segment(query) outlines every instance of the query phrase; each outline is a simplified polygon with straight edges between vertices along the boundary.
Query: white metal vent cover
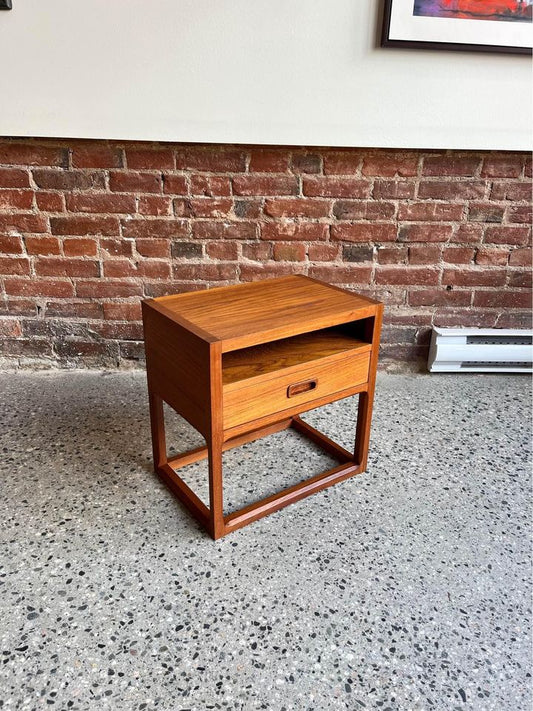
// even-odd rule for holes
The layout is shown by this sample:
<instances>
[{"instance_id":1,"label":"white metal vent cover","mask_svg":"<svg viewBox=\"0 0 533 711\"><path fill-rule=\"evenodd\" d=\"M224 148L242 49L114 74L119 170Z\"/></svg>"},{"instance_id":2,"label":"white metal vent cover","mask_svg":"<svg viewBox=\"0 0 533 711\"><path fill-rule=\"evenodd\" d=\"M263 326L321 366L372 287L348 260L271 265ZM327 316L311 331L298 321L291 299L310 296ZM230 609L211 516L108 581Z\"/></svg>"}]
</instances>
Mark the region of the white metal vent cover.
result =
<instances>
[{"instance_id":1,"label":"white metal vent cover","mask_svg":"<svg viewBox=\"0 0 533 711\"><path fill-rule=\"evenodd\" d=\"M433 327L428 363L429 372L516 372L529 373L533 372L533 330L505 329L449 328Z\"/></svg>"}]
</instances>

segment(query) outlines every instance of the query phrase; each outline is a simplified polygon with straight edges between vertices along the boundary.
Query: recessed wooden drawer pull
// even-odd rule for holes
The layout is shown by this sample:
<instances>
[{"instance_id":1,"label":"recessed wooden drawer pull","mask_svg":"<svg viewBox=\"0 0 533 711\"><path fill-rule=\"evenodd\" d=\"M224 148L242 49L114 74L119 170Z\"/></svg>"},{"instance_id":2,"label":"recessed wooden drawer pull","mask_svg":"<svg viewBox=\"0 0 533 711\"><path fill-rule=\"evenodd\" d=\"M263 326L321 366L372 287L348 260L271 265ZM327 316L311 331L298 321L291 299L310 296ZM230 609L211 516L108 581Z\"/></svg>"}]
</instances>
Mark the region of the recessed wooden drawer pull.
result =
<instances>
[{"instance_id":1,"label":"recessed wooden drawer pull","mask_svg":"<svg viewBox=\"0 0 533 711\"><path fill-rule=\"evenodd\" d=\"M287 392L287 397L289 398L299 394L307 392L316 389L318 382L317 378L312 380L305 381L298 383L294 384L288 387Z\"/></svg>"}]
</instances>

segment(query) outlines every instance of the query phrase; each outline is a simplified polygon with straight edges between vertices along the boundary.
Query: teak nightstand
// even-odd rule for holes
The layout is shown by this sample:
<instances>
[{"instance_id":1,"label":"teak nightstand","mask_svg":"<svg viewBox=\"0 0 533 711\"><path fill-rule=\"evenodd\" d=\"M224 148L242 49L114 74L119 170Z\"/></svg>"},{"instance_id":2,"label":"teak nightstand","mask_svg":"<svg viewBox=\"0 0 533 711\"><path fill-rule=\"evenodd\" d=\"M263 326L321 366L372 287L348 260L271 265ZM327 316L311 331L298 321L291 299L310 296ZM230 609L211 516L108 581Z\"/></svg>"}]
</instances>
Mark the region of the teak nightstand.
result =
<instances>
[{"instance_id":1,"label":"teak nightstand","mask_svg":"<svg viewBox=\"0 0 533 711\"><path fill-rule=\"evenodd\" d=\"M215 539L328 486L364 471L366 466L383 305L378 302L304 276L291 276L157 298L142 303L153 451L155 471ZM338 466L224 517L222 458L223 451L292 426L339 460ZM299 418L300 413L358 393L359 400L354 453L346 450ZM208 445L168 459L165 440L163 400L203 435ZM207 457L209 461L209 509L176 473L176 469Z\"/></svg>"}]
</instances>

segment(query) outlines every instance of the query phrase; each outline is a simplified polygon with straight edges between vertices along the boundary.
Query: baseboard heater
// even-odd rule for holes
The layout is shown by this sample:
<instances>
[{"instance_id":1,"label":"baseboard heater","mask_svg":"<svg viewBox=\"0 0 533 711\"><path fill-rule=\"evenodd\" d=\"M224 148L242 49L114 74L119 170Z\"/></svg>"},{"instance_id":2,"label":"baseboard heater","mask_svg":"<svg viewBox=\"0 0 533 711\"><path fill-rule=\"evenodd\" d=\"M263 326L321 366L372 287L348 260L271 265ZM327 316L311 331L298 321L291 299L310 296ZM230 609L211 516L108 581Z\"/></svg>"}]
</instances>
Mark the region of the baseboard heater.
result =
<instances>
[{"instance_id":1,"label":"baseboard heater","mask_svg":"<svg viewBox=\"0 0 533 711\"><path fill-rule=\"evenodd\" d=\"M514 372L529 373L533 372L533 330L502 329L452 328L438 328L434 327L431 340L428 366L429 372Z\"/></svg>"}]
</instances>

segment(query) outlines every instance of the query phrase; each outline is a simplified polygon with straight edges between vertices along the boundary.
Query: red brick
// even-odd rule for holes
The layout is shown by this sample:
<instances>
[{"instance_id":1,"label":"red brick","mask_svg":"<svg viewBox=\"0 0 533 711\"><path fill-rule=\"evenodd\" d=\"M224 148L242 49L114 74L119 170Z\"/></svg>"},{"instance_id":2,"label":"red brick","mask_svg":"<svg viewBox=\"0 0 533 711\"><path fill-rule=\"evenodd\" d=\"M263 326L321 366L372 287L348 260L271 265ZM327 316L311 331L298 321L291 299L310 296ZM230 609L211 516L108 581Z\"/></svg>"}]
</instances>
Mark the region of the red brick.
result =
<instances>
[{"instance_id":1,"label":"red brick","mask_svg":"<svg viewBox=\"0 0 533 711\"><path fill-rule=\"evenodd\" d=\"M521 175L523 167L523 160L520 155L489 155L484 158L481 174L482 177L509 177L516 178Z\"/></svg>"},{"instance_id":2,"label":"red brick","mask_svg":"<svg viewBox=\"0 0 533 711\"><path fill-rule=\"evenodd\" d=\"M359 173L363 162L364 153L357 149L347 149L343 151L327 151L324 155L324 172L327 174L354 175Z\"/></svg>"},{"instance_id":3,"label":"red brick","mask_svg":"<svg viewBox=\"0 0 533 711\"><path fill-rule=\"evenodd\" d=\"M245 170L245 164L246 156L243 151L236 149L228 149L215 146L203 147L196 147L191 147L178 149L176 155L176 166L178 170L193 170L209 172L240 172Z\"/></svg>"},{"instance_id":4,"label":"red brick","mask_svg":"<svg viewBox=\"0 0 533 711\"><path fill-rule=\"evenodd\" d=\"M256 239L257 233L257 225L252 222L235 222L227 221L221 222L211 221L193 222L193 237L197 239L207 239L211 240L218 239L236 239L251 240Z\"/></svg>"},{"instance_id":5,"label":"red brick","mask_svg":"<svg viewBox=\"0 0 533 711\"><path fill-rule=\"evenodd\" d=\"M257 149L253 148L251 152L249 167L249 172L260 172L283 173L288 171L289 159L289 154L287 150L283 149L279 150L275 149Z\"/></svg>"},{"instance_id":6,"label":"red brick","mask_svg":"<svg viewBox=\"0 0 533 711\"><path fill-rule=\"evenodd\" d=\"M16 142L2 142L0 145L0 163L8 165L27 165L50 166L57 166L66 167L68 163L68 150L64 148Z\"/></svg>"},{"instance_id":7,"label":"red brick","mask_svg":"<svg viewBox=\"0 0 533 711\"><path fill-rule=\"evenodd\" d=\"M273 217L302 217L317 218L329 216L331 201L317 199L301 198L274 198L265 200L264 213Z\"/></svg>"},{"instance_id":8,"label":"red brick","mask_svg":"<svg viewBox=\"0 0 533 711\"><path fill-rule=\"evenodd\" d=\"M116 172L110 172L109 181L110 190L114 192L149 193L160 193L162 186L162 179L160 175L152 173Z\"/></svg>"},{"instance_id":9,"label":"red brick","mask_svg":"<svg viewBox=\"0 0 533 711\"><path fill-rule=\"evenodd\" d=\"M265 240L286 240L284 241L296 240L315 241L327 239L328 233L328 225L318 223L272 222L274 223L263 223L261 226L261 238Z\"/></svg>"},{"instance_id":10,"label":"red brick","mask_svg":"<svg viewBox=\"0 0 533 711\"><path fill-rule=\"evenodd\" d=\"M135 148L126 148L126 159L128 168L138 170L162 170L174 168L174 155L172 149L146 148Z\"/></svg>"},{"instance_id":11,"label":"red brick","mask_svg":"<svg viewBox=\"0 0 533 711\"><path fill-rule=\"evenodd\" d=\"M333 208L333 215L340 220L376 220L391 219L394 215L396 206L392 203L380 201L372 201L368 202L364 201L340 200L334 203Z\"/></svg>"},{"instance_id":12,"label":"red brick","mask_svg":"<svg viewBox=\"0 0 533 711\"><path fill-rule=\"evenodd\" d=\"M111 302L103 304L104 310L104 318L110 321L141 321L141 305L140 301L130 302L124 303L112 301Z\"/></svg>"},{"instance_id":13,"label":"red brick","mask_svg":"<svg viewBox=\"0 0 533 711\"><path fill-rule=\"evenodd\" d=\"M494 249L481 247L477 251L475 260L477 264L482 265L503 266L507 266L509 255L509 249Z\"/></svg>"},{"instance_id":14,"label":"red brick","mask_svg":"<svg viewBox=\"0 0 533 711\"><path fill-rule=\"evenodd\" d=\"M452 225L420 224L409 224L399 228L399 240L409 242L445 242L449 240L453 231Z\"/></svg>"},{"instance_id":15,"label":"red brick","mask_svg":"<svg viewBox=\"0 0 533 711\"><path fill-rule=\"evenodd\" d=\"M238 175L233 178L233 191L235 195L250 196L254 196L271 195L275 196L282 195L296 195L298 192L298 181L296 177L287 175Z\"/></svg>"},{"instance_id":16,"label":"red brick","mask_svg":"<svg viewBox=\"0 0 533 711\"><path fill-rule=\"evenodd\" d=\"M522 245L527 244L530 233L530 229L527 227L499 226L497 227L488 227L485 232L484 243L499 244Z\"/></svg>"},{"instance_id":17,"label":"red brick","mask_svg":"<svg viewBox=\"0 0 533 711\"><path fill-rule=\"evenodd\" d=\"M166 238L170 239L187 236L189 232L189 224L186 220L174 219L152 218L154 219L134 219L122 221L122 232L124 237L129 238Z\"/></svg>"},{"instance_id":18,"label":"red brick","mask_svg":"<svg viewBox=\"0 0 533 711\"><path fill-rule=\"evenodd\" d=\"M376 180L374 184L372 195L374 199L413 199L415 195L416 184L411 181L381 180Z\"/></svg>"},{"instance_id":19,"label":"red brick","mask_svg":"<svg viewBox=\"0 0 533 711\"><path fill-rule=\"evenodd\" d=\"M72 284L69 280L54 280L50 279L32 280L17 278L19 279L5 279L4 282L6 293L13 296L22 296L47 297L64 298L74 296L74 288Z\"/></svg>"},{"instance_id":20,"label":"red brick","mask_svg":"<svg viewBox=\"0 0 533 711\"><path fill-rule=\"evenodd\" d=\"M336 240L354 242L390 242L396 240L396 225L391 223L361 223L357 224L342 224L331 226L331 239Z\"/></svg>"},{"instance_id":21,"label":"red brick","mask_svg":"<svg viewBox=\"0 0 533 711\"><path fill-rule=\"evenodd\" d=\"M122 149L106 145L99 142L95 142L82 145L74 146L72 153L72 163L75 168L119 168L124 166L123 160Z\"/></svg>"},{"instance_id":22,"label":"red brick","mask_svg":"<svg viewBox=\"0 0 533 711\"><path fill-rule=\"evenodd\" d=\"M136 202L134 196L126 195L103 193L80 193L76 194L67 195L66 199L67 207L70 212L95 213L105 214L106 213L134 213L136 210Z\"/></svg>"},{"instance_id":23,"label":"red brick","mask_svg":"<svg viewBox=\"0 0 533 711\"><path fill-rule=\"evenodd\" d=\"M169 279L171 274L170 264L166 261L146 259L138 262L137 265L137 275L144 279Z\"/></svg>"},{"instance_id":24,"label":"red brick","mask_svg":"<svg viewBox=\"0 0 533 711\"><path fill-rule=\"evenodd\" d=\"M191 209L192 215L196 217L218 217L222 218L227 216L231 211L233 207L233 202L231 198L211 198L191 198L189 202Z\"/></svg>"},{"instance_id":25,"label":"red brick","mask_svg":"<svg viewBox=\"0 0 533 711\"><path fill-rule=\"evenodd\" d=\"M206 245L207 256L211 259L226 261L236 261L238 258L238 244L233 242L211 242Z\"/></svg>"},{"instance_id":26,"label":"red brick","mask_svg":"<svg viewBox=\"0 0 533 711\"><path fill-rule=\"evenodd\" d=\"M509 274L508 286L512 288L524 288L531 289L533 285L532 282L532 274L530 270L526 271L511 271Z\"/></svg>"},{"instance_id":27,"label":"red brick","mask_svg":"<svg viewBox=\"0 0 533 711\"><path fill-rule=\"evenodd\" d=\"M21 238L17 236L6 235L0 234L0 253L7 254L19 254L23 252Z\"/></svg>"},{"instance_id":28,"label":"red brick","mask_svg":"<svg viewBox=\"0 0 533 711\"><path fill-rule=\"evenodd\" d=\"M308 250L308 257L310 261L322 262L326 261L335 261L340 255L340 247L339 245L319 243L320 244L310 244Z\"/></svg>"},{"instance_id":29,"label":"red brick","mask_svg":"<svg viewBox=\"0 0 533 711\"><path fill-rule=\"evenodd\" d=\"M272 243L264 242L259 242L251 244L243 244L242 249L243 258L254 261L263 262L270 260L272 257L273 251L273 247Z\"/></svg>"},{"instance_id":30,"label":"red brick","mask_svg":"<svg viewBox=\"0 0 533 711\"><path fill-rule=\"evenodd\" d=\"M119 234L119 222L117 217L106 217L100 216L96 217L90 216L75 216L70 216L50 217L51 233L57 235L100 235L110 236Z\"/></svg>"},{"instance_id":31,"label":"red brick","mask_svg":"<svg viewBox=\"0 0 533 711\"><path fill-rule=\"evenodd\" d=\"M372 269L370 266L350 265L343 264L343 265L309 266L309 276L330 283L355 284L368 284L371 279Z\"/></svg>"},{"instance_id":32,"label":"red brick","mask_svg":"<svg viewBox=\"0 0 533 711\"><path fill-rule=\"evenodd\" d=\"M249 198L247 199L238 199L234 200L233 211L236 217L247 219L257 219L262 213L264 198Z\"/></svg>"},{"instance_id":33,"label":"red brick","mask_svg":"<svg viewBox=\"0 0 533 711\"><path fill-rule=\"evenodd\" d=\"M230 178L221 176L192 175L190 179L191 187L191 195L198 196L206 196L210 197L223 196L228 196L232 194ZM165 192L167 192L166 187L166 178L165 181Z\"/></svg>"},{"instance_id":34,"label":"red brick","mask_svg":"<svg viewBox=\"0 0 533 711\"><path fill-rule=\"evenodd\" d=\"M25 188L30 187L29 174L26 170L6 168L0 168L0 188Z\"/></svg>"},{"instance_id":35,"label":"red brick","mask_svg":"<svg viewBox=\"0 0 533 711\"><path fill-rule=\"evenodd\" d=\"M394 361L401 361L412 364L419 363L419 369L425 368L425 362L427 359L427 346L415 344L408 345L400 344L383 344L380 349L380 363L382 368L385 362Z\"/></svg>"},{"instance_id":36,"label":"red brick","mask_svg":"<svg viewBox=\"0 0 533 711\"><path fill-rule=\"evenodd\" d=\"M94 358L98 356L107 355L108 347L105 342L89 341L83 341L76 339L67 339L69 340L59 341L56 345L56 350L59 356L68 360L75 359L90 358Z\"/></svg>"},{"instance_id":37,"label":"red brick","mask_svg":"<svg viewBox=\"0 0 533 711\"><path fill-rule=\"evenodd\" d=\"M303 193L307 196L315 196L360 199L369 197L371 183L365 180L361 180L356 178L349 178L329 177L307 177L303 179Z\"/></svg>"},{"instance_id":38,"label":"red brick","mask_svg":"<svg viewBox=\"0 0 533 711\"><path fill-rule=\"evenodd\" d=\"M421 264L436 265L440 262L442 253L440 246L419 246L415 247L409 247L409 264Z\"/></svg>"},{"instance_id":39,"label":"red brick","mask_svg":"<svg viewBox=\"0 0 533 711\"><path fill-rule=\"evenodd\" d=\"M399 205L398 216L398 221L458 221L462 219L464 207L460 204L429 202L416 202L412 203L404 203Z\"/></svg>"},{"instance_id":40,"label":"red brick","mask_svg":"<svg viewBox=\"0 0 533 711\"><path fill-rule=\"evenodd\" d=\"M486 190L486 185L483 181L461 180L451 181L420 181L418 192L418 198L429 198L443 200L459 200L483 198Z\"/></svg>"},{"instance_id":41,"label":"red brick","mask_svg":"<svg viewBox=\"0 0 533 711\"><path fill-rule=\"evenodd\" d=\"M524 176L529 178L533 177L533 163L532 159L531 154L530 154L525 157L524 174Z\"/></svg>"},{"instance_id":42,"label":"red brick","mask_svg":"<svg viewBox=\"0 0 533 711\"><path fill-rule=\"evenodd\" d=\"M390 177L409 177L417 175L418 165L418 155L415 153L408 153L390 152L385 152L371 153L363 158L362 174L367 176Z\"/></svg>"},{"instance_id":43,"label":"red brick","mask_svg":"<svg viewBox=\"0 0 533 711\"><path fill-rule=\"evenodd\" d=\"M168 279L170 276L170 267L169 262L152 260L141 260L135 264L128 260L122 260L118 259L104 262L104 277L109 278L137 278L160 279Z\"/></svg>"},{"instance_id":44,"label":"red brick","mask_svg":"<svg viewBox=\"0 0 533 711\"><path fill-rule=\"evenodd\" d=\"M481 157L464 157L453 155L449 156L435 156L425 157L423 163L422 176L451 176L468 177L475 176L478 172L481 165Z\"/></svg>"},{"instance_id":45,"label":"red brick","mask_svg":"<svg viewBox=\"0 0 533 711\"><path fill-rule=\"evenodd\" d=\"M489 291L476 291L474 295L474 299L473 303L474 307L489 308L531 308L531 295L524 291L514 291L497 289Z\"/></svg>"},{"instance_id":46,"label":"red brick","mask_svg":"<svg viewBox=\"0 0 533 711\"><path fill-rule=\"evenodd\" d=\"M172 214L172 203L171 198L158 195L143 195L138 198L137 210L139 214L153 216L167 216Z\"/></svg>"},{"instance_id":47,"label":"red brick","mask_svg":"<svg viewBox=\"0 0 533 711\"><path fill-rule=\"evenodd\" d=\"M108 255L115 256L132 256L133 242L128 240L116 239L100 239L100 246Z\"/></svg>"},{"instance_id":48,"label":"red brick","mask_svg":"<svg viewBox=\"0 0 533 711\"><path fill-rule=\"evenodd\" d=\"M172 200L173 208L173 212L176 217L191 217L193 213L192 208L191 202L190 198L184 198L180 197Z\"/></svg>"},{"instance_id":49,"label":"red brick","mask_svg":"<svg viewBox=\"0 0 533 711\"><path fill-rule=\"evenodd\" d=\"M476 224L460 224L450 241L456 243L479 243L483 234L483 229L482 225Z\"/></svg>"},{"instance_id":50,"label":"red brick","mask_svg":"<svg viewBox=\"0 0 533 711\"><path fill-rule=\"evenodd\" d=\"M502 269L480 268L473 268L469 269L444 269L442 277L442 283L448 286L504 286L506 279L506 270Z\"/></svg>"},{"instance_id":51,"label":"red brick","mask_svg":"<svg viewBox=\"0 0 533 711\"><path fill-rule=\"evenodd\" d=\"M376 270L375 279L376 284L387 284L426 285L430 286L438 284L439 278L439 271L435 269L414 267L395 266L387 267L383 267L379 266Z\"/></svg>"},{"instance_id":52,"label":"red brick","mask_svg":"<svg viewBox=\"0 0 533 711\"><path fill-rule=\"evenodd\" d=\"M468 264L472 262L475 252L473 248L459 247L444 248L443 256L444 262L456 264Z\"/></svg>"},{"instance_id":53,"label":"red brick","mask_svg":"<svg viewBox=\"0 0 533 711\"><path fill-rule=\"evenodd\" d=\"M294 263L288 264L276 262L269 264L242 264L240 268L240 281L245 282L254 281L295 274L305 273L306 265L302 263Z\"/></svg>"},{"instance_id":54,"label":"red brick","mask_svg":"<svg viewBox=\"0 0 533 711\"><path fill-rule=\"evenodd\" d=\"M50 301L46 303L46 316L70 317L74 317L92 319L101 319L103 315L102 305L91 301L56 301Z\"/></svg>"},{"instance_id":55,"label":"red brick","mask_svg":"<svg viewBox=\"0 0 533 711\"><path fill-rule=\"evenodd\" d=\"M124 298L136 296L142 296L142 285L137 282L106 281L98 280L92 281L76 281L76 296L84 298Z\"/></svg>"},{"instance_id":56,"label":"red brick","mask_svg":"<svg viewBox=\"0 0 533 711\"><path fill-rule=\"evenodd\" d=\"M22 336L22 331L20 321L13 319L0 319L0 338L16 338Z\"/></svg>"},{"instance_id":57,"label":"red brick","mask_svg":"<svg viewBox=\"0 0 533 711\"><path fill-rule=\"evenodd\" d=\"M511 181L503 181L499 182L494 182L491 192L491 199L498 200L525 201L530 201L532 197L532 189L530 181L519 182Z\"/></svg>"},{"instance_id":58,"label":"red brick","mask_svg":"<svg viewBox=\"0 0 533 711\"><path fill-rule=\"evenodd\" d=\"M523 312L518 312L506 311L498 315L495 326L499 328L508 328L531 329L533 325L532 322L532 314L530 310Z\"/></svg>"},{"instance_id":59,"label":"red brick","mask_svg":"<svg viewBox=\"0 0 533 711\"><path fill-rule=\"evenodd\" d=\"M509 207L507 211L507 218L508 222L515 223L523 223L530 224L533 220L532 209L531 205L520 205L522 206Z\"/></svg>"},{"instance_id":60,"label":"red brick","mask_svg":"<svg viewBox=\"0 0 533 711\"><path fill-rule=\"evenodd\" d=\"M35 299L24 299L15 297L15 299L8 299L4 301L5 306L2 310L2 313L11 315L32 316L36 316L37 309Z\"/></svg>"},{"instance_id":61,"label":"red brick","mask_svg":"<svg viewBox=\"0 0 533 711\"><path fill-rule=\"evenodd\" d=\"M509 264L513 266L532 266L532 248L523 248L511 251L509 259Z\"/></svg>"},{"instance_id":62,"label":"red brick","mask_svg":"<svg viewBox=\"0 0 533 711\"><path fill-rule=\"evenodd\" d=\"M25 210L30 210L32 207L34 192L29 190L23 190L10 189L6 190L0 190L0 211Z\"/></svg>"},{"instance_id":63,"label":"red brick","mask_svg":"<svg viewBox=\"0 0 533 711\"><path fill-rule=\"evenodd\" d=\"M275 261L292 261L296 262L305 260L306 254L305 244L297 243L275 243L273 249L273 257Z\"/></svg>"},{"instance_id":64,"label":"red brick","mask_svg":"<svg viewBox=\"0 0 533 711\"><path fill-rule=\"evenodd\" d=\"M65 212L65 202L64 197L61 193L42 191L40 191L35 194L37 207L40 211L51 212Z\"/></svg>"},{"instance_id":65,"label":"red brick","mask_svg":"<svg viewBox=\"0 0 533 711\"><path fill-rule=\"evenodd\" d=\"M408 247L380 247L377 252L378 256L378 262L381 264L404 264L407 262L408 254Z\"/></svg>"},{"instance_id":66,"label":"red brick","mask_svg":"<svg viewBox=\"0 0 533 711\"><path fill-rule=\"evenodd\" d=\"M142 340L143 337L142 324L133 322L125 323L111 323L108 321L103 323L93 325L91 330L94 330L98 335L104 339L117 339L137 341Z\"/></svg>"},{"instance_id":67,"label":"red brick","mask_svg":"<svg viewBox=\"0 0 533 711\"><path fill-rule=\"evenodd\" d=\"M97 243L95 239L85 238L67 238L63 240L63 251L65 256L70 257L93 257L97 255Z\"/></svg>"},{"instance_id":68,"label":"red brick","mask_svg":"<svg viewBox=\"0 0 533 711\"><path fill-rule=\"evenodd\" d=\"M52 190L74 190L105 189L105 174L99 171L63 170L35 169L32 172L35 183L41 188Z\"/></svg>"},{"instance_id":69,"label":"red brick","mask_svg":"<svg viewBox=\"0 0 533 711\"><path fill-rule=\"evenodd\" d=\"M466 309L441 308L436 310L433 317L433 322L436 327L481 327L490 328L494 326L496 321L496 316L495 312L477 311Z\"/></svg>"},{"instance_id":70,"label":"red brick","mask_svg":"<svg viewBox=\"0 0 533 711\"><path fill-rule=\"evenodd\" d=\"M96 260L71 259L51 257L40 257L35 262L35 272L37 276L70 277L98 277L100 272L99 264Z\"/></svg>"},{"instance_id":71,"label":"red brick","mask_svg":"<svg viewBox=\"0 0 533 711\"><path fill-rule=\"evenodd\" d=\"M161 258L170 258L170 239L165 239L149 238L147 239L137 239L135 242L137 252L144 257Z\"/></svg>"},{"instance_id":72,"label":"red brick","mask_svg":"<svg viewBox=\"0 0 533 711\"><path fill-rule=\"evenodd\" d=\"M103 278L127 278L138 277L139 275L137 268L133 263L133 262L127 259L116 259L112 260L108 260L103 263Z\"/></svg>"},{"instance_id":73,"label":"red brick","mask_svg":"<svg viewBox=\"0 0 533 711\"><path fill-rule=\"evenodd\" d=\"M342 246L342 260L345 262L373 262L374 258L374 248L368 245L354 244L347 244Z\"/></svg>"},{"instance_id":74,"label":"red brick","mask_svg":"<svg viewBox=\"0 0 533 711\"><path fill-rule=\"evenodd\" d=\"M28 254L45 255L60 255L60 244L58 238L50 236L36 237L38 236L26 236L24 241Z\"/></svg>"},{"instance_id":75,"label":"red brick","mask_svg":"<svg viewBox=\"0 0 533 711\"><path fill-rule=\"evenodd\" d=\"M428 289L422 289L420 290L410 290L408 296L408 301L410 305L418 307L423 306L470 306L472 295L470 291L464 290Z\"/></svg>"},{"instance_id":76,"label":"red brick","mask_svg":"<svg viewBox=\"0 0 533 711\"><path fill-rule=\"evenodd\" d=\"M235 280L237 276L237 265L230 263L205 263L201 264L179 263L173 265L173 278L180 280L199 280L216 281Z\"/></svg>"},{"instance_id":77,"label":"red brick","mask_svg":"<svg viewBox=\"0 0 533 711\"><path fill-rule=\"evenodd\" d=\"M171 175L163 174L163 192L166 194L178 195L182 196L188 194L188 189L186 177L183 175Z\"/></svg>"},{"instance_id":78,"label":"red brick","mask_svg":"<svg viewBox=\"0 0 533 711\"><path fill-rule=\"evenodd\" d=\"M471 203L468 212L468 221L495 223L501 223L504 216L504 208L498 205L491 203Z\"/></svg>"},{"instance_id":79,"label":"red brick","mask_svg":"<svg viewBox=\"0 0 533 711\"><path fill-rule=\"evenodd\" d=\"M48 222L44 215L36 214L0 214L0 233L42 233L48 231Z\"/></svg>"},{"instance_id":80,"label":"red brick","mask_svg":"<svg viewBox=\"0 0 533 711\"><path fill-rule=\"evenodd\" d=\"M30 275L30 263L28 259L16 257L0 257L0 274L5 275Z\"/></svg>"},{"instance_id":81,"label":"red brick","mask_svg":"<svg viewBox=\"0 0 533 711\"><path fill-rule=\"evenodd\" d=\"M291 169L294 174L316 174L321 172L322 166L322 158L319 154L307 153L293 153L291 159Z\"/></svg>"},{"instance_id":82,"label":"red brick","mask_svg":"<svg viewBox=\"0 0 533 711\"><path fill-rule=\"evenodd\" d=\"M0 350L9 355L29 358L36 357L41 358L45 357L52 358L52 344L48 340L42 339L31 338L29 339L5 339L0 342Z\"/></svg>"}]
</instances>

